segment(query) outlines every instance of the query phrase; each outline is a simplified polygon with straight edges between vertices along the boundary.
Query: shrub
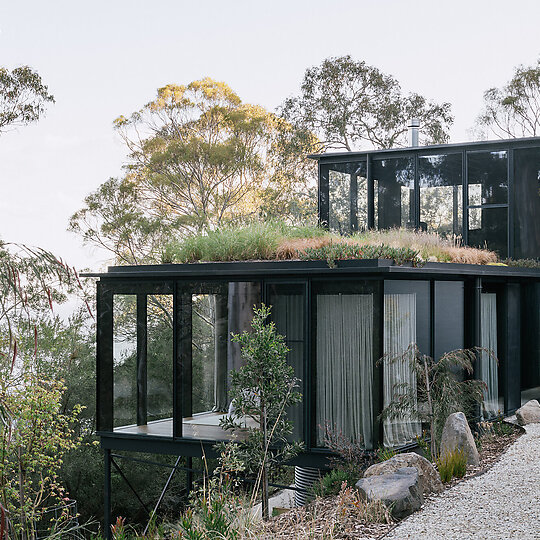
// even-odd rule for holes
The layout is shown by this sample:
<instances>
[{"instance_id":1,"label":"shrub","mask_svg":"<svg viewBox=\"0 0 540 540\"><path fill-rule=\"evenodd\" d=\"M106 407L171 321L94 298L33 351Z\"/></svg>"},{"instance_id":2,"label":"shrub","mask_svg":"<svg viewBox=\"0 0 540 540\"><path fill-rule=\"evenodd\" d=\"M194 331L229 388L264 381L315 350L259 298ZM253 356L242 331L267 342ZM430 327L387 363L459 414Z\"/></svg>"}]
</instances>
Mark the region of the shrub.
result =
<instances>
[{"instance_id":1,"label":"shrub","mask_svg":"<svg viewBox=\"0 0 540 540\"><path fill-rule=\"evenodd\" d=\"M341 468L339 469L333 469L321 478L319 480L313 487L313 492L316 496L323 497L327 497L337 495L341 490L343 485L353 487L359 478L358 474L350 469Z\"/></svg>"},{"instance_id":2,"label":"shrub","mask_svg":"<svg viewBox=\"0 0 540 540\"><path fill-rule=\"evenodd\" d=\"M466 474L467 458L463 449L456 448L451 452L443 454L436 459L436 463L442 482L446 483L450 482L453 477L461 478Z\"/></svg>"}]
</instances>

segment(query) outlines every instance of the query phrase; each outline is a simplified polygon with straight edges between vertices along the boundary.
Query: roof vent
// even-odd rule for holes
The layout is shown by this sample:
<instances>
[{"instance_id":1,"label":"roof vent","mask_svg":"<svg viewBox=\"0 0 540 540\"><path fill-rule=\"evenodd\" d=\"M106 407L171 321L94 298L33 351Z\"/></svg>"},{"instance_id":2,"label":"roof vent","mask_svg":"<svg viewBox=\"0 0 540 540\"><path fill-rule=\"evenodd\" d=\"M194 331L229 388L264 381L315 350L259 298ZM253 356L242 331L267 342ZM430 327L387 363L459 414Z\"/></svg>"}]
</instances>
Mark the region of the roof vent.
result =
<instances>
[{"instance_id":1,"label":"roof vent","mask_svg":"<svg viewBox=\"0 0 540 540\"><path fill-rule=\"evenodd\" d=\"M419 136L420 120L416 118L412 118L409 122L408 129L409 127L409 142L411 147L419 146Z\"/></svg>"}]
</instances>

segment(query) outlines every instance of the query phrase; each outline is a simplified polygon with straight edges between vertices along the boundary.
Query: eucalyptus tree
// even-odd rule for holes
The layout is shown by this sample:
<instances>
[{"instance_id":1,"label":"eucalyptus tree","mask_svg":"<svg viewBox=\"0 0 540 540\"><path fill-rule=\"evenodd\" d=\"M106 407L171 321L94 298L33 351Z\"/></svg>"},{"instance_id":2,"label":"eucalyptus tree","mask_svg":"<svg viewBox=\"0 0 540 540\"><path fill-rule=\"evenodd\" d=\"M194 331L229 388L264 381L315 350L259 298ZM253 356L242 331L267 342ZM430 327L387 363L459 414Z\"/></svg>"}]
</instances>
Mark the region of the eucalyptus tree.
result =
<instances>
[{"instance_id":1,"label":"eucalyptus tree","mask_svg":"<svg viewBox=\"0 0 540 540\"><path fill-rule=\"evenodd\" d=\"M136 262L159 259L161 248L167 239L213 230L221 225L274 216L283 213L293 219L307 210L310 195L308 181L297 161L298 147L312 144L313 140L306 136L299 137L287 122L259 106L247 104L225 83L206 78L186 85L168 85L158 90L156 98L131 115L118 117L113 124L129 151L124 178L109 180L85 200L85 206L72 217L70 227L87 241L106 247L122 262Z\"/></svg>"},{"instance_id":2,"label":"eucalyptus tree","mask_svg":"<svg viewBox=\"0 0 540 540\"><path fill-rule=\"evenodd\" d=\"M484 109L477 120L477 126L483 131L482 135L486 137L493 135L500 138L513 137L532 137L540 135L540 59L531 66L518 66L509 82L500 88L494 87L484 91Z\"/></svg>"},{"instance_id":3,"label":"eucalyptus tree","mask_svg":"<svg viewBox=\"0 0 540 540\"><path fill-rule=\"evenodd\" d=\"M23 66L10 70L0 66L0 134L8 129L29 124L35 122L44 114L47 103L54 103L54 97L49 93L48 88L42 81L38 73L27 66Z\"/></svg>"},{"instance_id":4,"label":"eucalyptus tree","mask_svg":"<svg viewBox=\"0 0 540 540\"><path fill-rule=\"evenodd\" d=\"M422 128L422 144L443 143L448 142L448 131L453 121L450 103L437 104L416 93L404 95L397 80L362 61L358 61L348 56L326 58L319 66L310 67L306 70L299 95L286 99L281 108L282 116L300 131L314 134L319 138L321 151L330 149L351 151L366 143L373 147L386 148L407 145L407 122L412 118L419 118Z\"/></svg>"}]
</instances>

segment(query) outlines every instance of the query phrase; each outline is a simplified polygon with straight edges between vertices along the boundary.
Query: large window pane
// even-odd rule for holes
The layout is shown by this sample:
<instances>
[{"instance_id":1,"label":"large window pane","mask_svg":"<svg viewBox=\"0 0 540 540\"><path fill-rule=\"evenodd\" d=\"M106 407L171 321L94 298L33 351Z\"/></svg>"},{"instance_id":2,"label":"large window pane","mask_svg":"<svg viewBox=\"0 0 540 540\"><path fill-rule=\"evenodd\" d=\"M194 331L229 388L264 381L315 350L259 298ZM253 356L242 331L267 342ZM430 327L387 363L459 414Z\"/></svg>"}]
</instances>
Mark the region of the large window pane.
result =
<instances>
[{"instance_id":1,"label":"large window pane","mask_svg":"<svg viewBox=\"0 0 540 540\"><path fill-rule=\"evenodd\" d=\"M508 236L508 209L504 207L469 208L469 231L468 244L475 247L486 248L496 251L502 258L507 257L508 251L507 234Z\"/></svg>"},{"instance_id":2,"label":"large window pane","mask_svg":"<svg viewBox=\"0 0 540 540\"><path fill-rule=\"evenodd\" d=\"M189 438L220 440L231 438L235 435L220 428L220 421L226 414L235 411L228 395L230 384L230 372L241 367L243 363L240 345L231 341L231 334L238 334L250 329L253 316L253 307L260 303L260 283L242 282L216 283L193 283L182 286L180 318L181 334L179 346L183 368L183 418L182 433L184 437ZM245 419L251 425L251 420Z\"/></svg>"},{"instance_id":3,"label":"large window pane","mask_svg":"<svg viewBox=\"0 0 540 540\"><path fill-rule=\"evenodd\" d=\"M295 375L299 382L298 391L304 394L304 362L306 342L305 329L305 286L301 284L274 284L269 286L268 299L269 303L272 307L272 319L275 323L277 332L285 337L285 341L289 351L287 358L289 364L293 367ZM287 418L293 425L292 440L303 440L303 400L287 410Z\"/></svg>"},{"instance_id":4,"label":"large window pane","mask_svg":"<svg viewBox=\"0 0 540 540\"><path fill-rule=\"evenodd\" d=\"M335 164L330 166L329 173L329 230L343 234L348 234L353 231L367 229L367 190L366 167L365 162L355 162L351 163Z\"/></svg>"},{"instance_id":5,"label":"large window pane","mask_svg":"<svg viewBox=\"0 0 540 540\"><path fill-rule=\"evenodd\" d=\"M325 424L337 430L349 439L363 442L366 448L372 448L373 397L372 392L373 381L374 299L373 294L317 294L316 299L316 414L317 445L322 447Z\"/></svg>"},{"instance_id":6,"label":"large window pane","mask_svg":"<svg viewBox=\"0 0 540 540\"><path fill-rule=\"evenodd\" d=\"M468 205L504 204L508 202L508 172L507 151L501 151L499 152L472 152L467 155L468 163L468 184L469 196Z\"/></svg>"},{"instance_id":7,"label":"large window pane","mask_svg":"<svg viewBox=\"0 0 540 540\"><path fill-rule=\"evenodd\" d=\"M526 337L521 344L522 348L521 361L521 405L525 404L528 400L535 399L540 400L540 283L531 283L523 286L524 290L522 295L523 303L522 321L523 329L522 335Z\"/></svg>"},{"instance_id":8,"label":"large window pane","mask_svg":"<svg viewBox=\"0 0 540 540\"><path fill-rule=\"evenodd\" d=\"M132 425L137 425L137 295L114 295L113 302L113 412L114 416L113 427Z\"/></svg>"},{"instance_id":9,"label":"large window pane","mask_svg":"<svg viewBox=\"0 0 540 540\"><path fill-rule=\"evenodd\" d=\"M462 154L457 154L444 155L422 156L418 160L420 196L420 229L431 232L435 232L444 236L461 235L462 227Z\"/></svg>"},{"instance_id":10,"label":"large window pane","mask_svg":"<svg viewBox=\"0 0 540 540\"><path fill-rule=\"evenodd\" d=\"M397 227L413 228L415 224L414 205L414 163L412 158L393 158L373 161L373 175L376 194L375 209L375 224L380 229L385 229Z\"/></svg>"},{"instance_id":11,"label":"large window pane","mask_svg":"<svg viewBox=\"0 0 540 540\"><path fill-rule=\"evenodd\" d=\"M173 295L147 295L147 419L148 423L165 419L172 420L173 412L173 316ZM172 437L172 422L169 422L168 435Z\"/></svg>"},{"instance_id":12,"label":"large window pane","mask_svg":"<svg viewBox=\"0 0 540 540\"><path fill-rule=\"evenodd\" d=\"M445 353L458 349L464 349L464 286L463 282L457 281L436 281L435 286L434 341L434 354L435 360L439 359Z\"/></svg>"},{"instance_id":13,"label":"large window pane","mask_svg":"<svg viewBox=\"0 0 540 540\"><path fill-rule=\"evenodd\" d=\"M514 154L514 258L536 258L540 256L540 148L516 149Z\"/></svg>"},{"instance_id":14,"label":"large window pane","mask_svg":"<svg viewBox=\"0 0 540 540\"><path fill-rule=\"evenodd\" d=\"M402 281L385 281L384 312L384 342L383 383L384 407L405 391L404 384L409 392L416 393L416 374L412 365L415 345L423 354L429 354L430 348L430 295L428 282ZM413 441L417 435L421 435L421 424L407 413L399 417L385 420L383 425L384 445L388 447L396 447Z\"/></svg>"}]
</instances>

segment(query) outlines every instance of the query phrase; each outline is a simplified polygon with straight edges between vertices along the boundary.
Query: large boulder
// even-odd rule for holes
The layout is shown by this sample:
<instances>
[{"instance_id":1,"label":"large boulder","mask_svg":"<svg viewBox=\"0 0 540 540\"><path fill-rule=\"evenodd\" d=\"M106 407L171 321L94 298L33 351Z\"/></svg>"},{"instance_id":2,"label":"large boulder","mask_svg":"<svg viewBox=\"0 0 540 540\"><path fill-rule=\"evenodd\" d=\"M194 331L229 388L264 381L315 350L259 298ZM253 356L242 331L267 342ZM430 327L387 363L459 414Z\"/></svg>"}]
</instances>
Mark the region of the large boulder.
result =
<instances>
[{"instance_id":1,"label":"large boulder","mask_svg":"<svg viewBox=\"0 0 540 540\"><path fill-rule=\"evenodd\" d=\"M516 412L516 416L518 424L522 426L532 423L540 423L540 403L536 400L531 400L526 403L520 408Z\"/></svg>"},{"instance_id":2,"label":"large boulder","mask_svg":"<svg viewBox=\"0 0 540 540\"><path fill-rule=\"evenodd\" d=\"M467 464L475 466L479 465L479 456L474 439L466 418L463 412L457 412L449 415L444 426L441 439L441 455L445 455L451 453L457 448L463 450L467 458Z\"/></svg>"},{"instance_id":3,"label":"large boulder","mask_svg":"<svg viewBox=\"0 0 540 540\"><path fill-rule=\"evenodd\" d=\"M392 473L372 476L360 479L356 484L360 494L369 501L380 500L388 506L393 516L398 519L404 518L420 508L423 503L423 498L419 474L417 469L413 467L406 467L398 469Z\"/></svg>"},{"instance_id":4,"label":"large boulder","mask_svg":"<svg viewBox=\"0 0 540 540\"><path fill-rule=\"evenodd\" d=\"M424 496L432 492L438 493L444 489L438 473L429 460L413 452L407 453L398 454L387 460L373 465L366 470L364 474L364 478L368 477L396 472L399 469L407 467L413 467L417 469L419 476L421 488Z\"/></svg>"}]
</instances>

